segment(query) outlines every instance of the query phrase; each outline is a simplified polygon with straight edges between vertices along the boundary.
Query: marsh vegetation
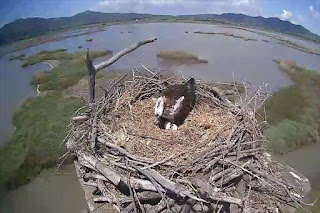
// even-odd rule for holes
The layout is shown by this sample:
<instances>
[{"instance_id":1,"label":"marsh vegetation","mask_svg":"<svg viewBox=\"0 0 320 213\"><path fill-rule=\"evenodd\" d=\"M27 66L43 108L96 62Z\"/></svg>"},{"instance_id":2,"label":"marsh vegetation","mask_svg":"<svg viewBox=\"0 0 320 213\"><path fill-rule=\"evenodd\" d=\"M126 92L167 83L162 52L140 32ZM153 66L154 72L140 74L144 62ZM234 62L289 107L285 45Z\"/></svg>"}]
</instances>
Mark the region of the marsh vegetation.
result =
<instances>
[{"instance_id":1,"label":"marsh vegetation","mask_svg":"<svg viewBox=\"0 0 320 213\"><path fill-rule=\"evenodd\" d=\"M266 102L267 114L267 119L271 126L266 132L266 135L270 142L268 148L273 151L279 153L285 153L305 144L319 142L320 136L320 101L319 97L320 91L320 75L315 70L311 70L298 66L293 60L275 60L281 70L288 74L293 83L291 86L282 89L274 94L272 98Z\"/></svg>"},{"instance_id":2,"label":"marsh vegetation","mask_svg":"<svg viewBox=\"0 0 320 213\"><path fill-rule=\"evenodd\" d=\"M284 39L279 36L271 35L263 32L259 32L243 28L242 30L259 34L275 39L279 40L279 42L278 43L287 47L291 48L304 52L311 54L320 55L320 53L312 50L312 49L309 48L301 45L289 40ZM197 34L214 35L219 35L236 38L241 39L242 39L245 41L258 41L258 39L247 37L228 32L208 32L196 31L193 33ZM269 40L263 39L260 40L263 42L269 42Z\"/></svg>"},{"instance_id":3,"label":"marsh vegetation","mask_svg":"<svg viewBox=\"0 0 320 213\"><path fill-rule=\"evenodd\" d=\"M23 63L22 66L24 67L36 64L40 62L42 62L48 60L72 60L73 58L73 56L72 55L67 53L68 52L63 52L59 51L61 52L47 53L39 53L26 58Z\"/></svg>"},{"instance_id":4,"label":"marsh vegetation","mask_svg":"<svg viewBox=\"0 0 320 213\"><path fill-rule=\"evenodd\" d=\"M71 54L64 52L53 52L55 53L39 54L27 58L23 66L28 66L26 65L42 62L48 60L61 60L61 65L54 68L49 72L39 72L35 74L31 82L34 85L40 85L39 88L40 91L51 90L62 90L77 83L82 77L86 75L87 71L84 59L84 52L78 52ZM92 57L95 58L102 56L111 54L111 51L97 51L92 53Z\"/></svg>"},{"instance_id":5,"label":"marsh vegetation","mask_svg":"<svg viewBox=\"0 0 320 213\"><path fill-rule=\"evenodd\" d=\"M9 59L9 61L16 60L23 60L23 59L25 56L25 54L21 54L16 56L11 56Z\"/></svg>"},{"instance_id":6,"label":"marsh vegetation","mask_svg":"<svg viewBox=\"0 0 320 213\"><path fill-rule=\"evenodd\" d=\"M318 55L320 56L320 52L318 52L314 51L309 48L303 46L288 40L281 39L279 43L282 45L298 50L304 52L311 54Z\"/></svg>"},{"instance_id":7,"label":"marsh vegetation","mask_svg":"<svg viewBox=\"0 0 320 213\"><path fill-rule=\"evenodd\" d=\"M53 53L64 52L68 50L64 48L62 48L60 49L47 50L43 50L38 53L41 54L48 54Z\"/></svg>"},{"instance_id":8,"label":"marsh vegetation","mask_svg":"<svg viewBox=\"0 0 320 213\"><path fill-rule=\"evenodd\" d=\"M50 90L50 93L41 94L37 97L31 97L23 103L21 107L15 113L13 119L13 123L16 128L10 140L0 151L0 168L1 172L0 179L0 183L7 183L10 188L24 184L39 173L42 169L54 166L65 149L59 145L66 135L66 128L69 122L70 116L79 108L85 104L82 99L71 97L65 98L63 95L63 90L77 83L87 72L85 64L85 52L78 52L71 54L61 51L48 51L45 53L39 53L26 59L25 66L41 62L47 60L60 60L60 63L49 72L40 72L36 73L32 80L31 84L39 84L40 91ZM98 57L107 55L111 53L110 51L92 51L91 56L93 59Z\"/></svg>"},{"instance_id":9,"label":"marsh vegetation","mask_svg":"<svg viewBox=\"0 0 320 213\"><path fill-rule=\"evenodd\" d=\"M193 33L199 34L214 35L222 35L224 36L236 38L245 40L246 41L258 41L257 39L253 38L251 38L243 36L238 35L228 32L208 32L196 31Z\"/></svg>"},{"instance_id":10,"label":"marsh vegetation","mask_svg":"<svg viewBox=\"0 0 320 213\"><path fill-rule=\"evenodd\" d=\"M187 64L202 63L208 63L208 61L204 59L198 59L200 58L196 55L195 54L182 51L163 50L161 50L157 55L157 57L162 59L179 63Z\"/></svg>"},{"instance_id":11,"label":"marsh vegetation","mask_svg":"<svg viewBox=\"0 0 320 213\"><path fill-rule=\"evenodd\" d=\"M39 173L42 169L54 166L58 161L59 156L63 154L64 148L59 146L66 134L66 127L73 112L84 104L80 99L70 98L64 99L58 91L45 96L40 96L36 98L29 98L14 115L13 120L16 129L11 139L7 145L0 150L0 166L1 172L0 179L0 183L7 183L9 188L13 188L20 185L24 184Z\"/></svg>"}]
</instances>

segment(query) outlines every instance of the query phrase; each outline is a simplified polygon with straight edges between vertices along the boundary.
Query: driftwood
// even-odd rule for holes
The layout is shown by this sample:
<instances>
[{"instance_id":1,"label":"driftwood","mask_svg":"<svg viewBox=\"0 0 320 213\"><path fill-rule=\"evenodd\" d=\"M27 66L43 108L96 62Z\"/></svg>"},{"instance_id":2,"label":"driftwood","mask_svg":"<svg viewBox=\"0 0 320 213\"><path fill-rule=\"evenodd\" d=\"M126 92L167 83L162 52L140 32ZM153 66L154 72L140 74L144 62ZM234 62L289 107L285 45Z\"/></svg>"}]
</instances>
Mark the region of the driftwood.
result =
<instances>
[{"instance_id":1,"label":"driftwood","mask_svg":"<svg viewBox=\"0 0 320 213\"><path fill-rule=\"evenodd\" d=\"M146 106L152 98L158 95L166 83L182 83L177 77L164 72L154 71L144 68L144 72L135 68L131 79L124 82L124 76L114 80L105 91L105 96L94 103L90 103L84 113L78 111L71 121L72 130L69 135L67 146L68 150L76 156L76 168L79 180L82 186L96 187L99 195L89 199L87 203L108 203L120 212L187 212L191 211L200 212L206 211L217 212L242 211L253 212L280 211L285 206L293 203L299 206L306 205L294 191L295 187L285 181L280 174L283 168L280 164L271 161L266 157L263 145L266 141L262 133L263 126L256 120L255 116L258 108L262 106L269 93L262 87L245 87L244 95L239 95L236 84L231 84L239 99L236 103L230 101L224 93L218 87L225 84L197 82L197 107L206 106L208 110L217 109L226 117L225 123L218 128L210 129L192 129L193 135L199 135L199 141L194 141L191 136L182 140L169 140L165 137L160 138L153 134L130 132L129 123L120 123L122 115L125 120L135 121L135 113L132 109L137 105ZM94 67L95 70L99 70L113 63L124 55L136 49L141 45L155 41L157 39L151 39L138 43L117 54L112 58ZM156 157L153 153L159 147L153 147L153 142L164 148ZM127 144L132 144L140 147L129 149ZM240 193L236 192L240 185L244 187ZM182 147L178 152L173 148ZM141 123L146 119L139 117ZM206 138L202 136L210 132ZM141 147L141 141L145 142ZM165 151L168 146L172 147Z\"/></svg>"}]
</instances>

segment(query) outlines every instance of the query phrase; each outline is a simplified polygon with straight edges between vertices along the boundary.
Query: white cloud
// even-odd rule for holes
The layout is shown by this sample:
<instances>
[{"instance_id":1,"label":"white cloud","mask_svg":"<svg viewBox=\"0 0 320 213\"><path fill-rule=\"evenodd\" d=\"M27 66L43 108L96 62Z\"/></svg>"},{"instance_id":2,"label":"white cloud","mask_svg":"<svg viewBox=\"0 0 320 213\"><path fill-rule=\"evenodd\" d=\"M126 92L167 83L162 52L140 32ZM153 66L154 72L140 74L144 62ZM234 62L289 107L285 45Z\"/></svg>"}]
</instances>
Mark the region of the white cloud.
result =
<instances>
[{"instance_id":1,"label":"white cloud","mask_svg":"<svg viewBox=\"0 0 320 213\"><path fill-rule=\"evenodd\" d=\"M314 9L313 5L310 5L309 8L309 10L313 18L315 18L319 19L320 17L320 13L318 11L314 10Z\"/></svg>"},{"instance_id":2,"label":"white cloud","mask_svg":"<svg viewBox=\"0 0 320 213\"><path fill-rule=\"evenodd\" d=\"M236 6L249 5L250 5L250 1L248 0L237 0L239 1L234 1L233 0L232 5Z\"/></svg>"},{"instance_id":3,"label":"white cloud","mask_svg":"<svg viewBox=\"0 0 320 213\"><path fill-rule=\"evenodd\" d=\"M292 13L291 12L284 9L283 8L283 13L278 17L283 20L288 20L292 17Z\"/></svg>"},{"instance_id":4,"label":"white cloud","mask_svg":"<svg viewBox=\"0 0 320 213\"><path fill-rule=\"evenodd\" d=\"M306 21L305 17L302 15L298 15L297 18L297 22L300 24Z\"/></svg>"},{"instance_id":5,"label":"white cloud","mask_svg":"<svg viewBox=\"0 0 320 213\"><path fill-rule=\"evenodd\" d=\"M105 12L134 12L141 13L164 14L170 14L174 15L183 14L210 13L220 13L229 12L242 13L252 15L262 15L261 7L258 7L257 0L102 0L92 9Z\"/></svg>"}]
</instances>

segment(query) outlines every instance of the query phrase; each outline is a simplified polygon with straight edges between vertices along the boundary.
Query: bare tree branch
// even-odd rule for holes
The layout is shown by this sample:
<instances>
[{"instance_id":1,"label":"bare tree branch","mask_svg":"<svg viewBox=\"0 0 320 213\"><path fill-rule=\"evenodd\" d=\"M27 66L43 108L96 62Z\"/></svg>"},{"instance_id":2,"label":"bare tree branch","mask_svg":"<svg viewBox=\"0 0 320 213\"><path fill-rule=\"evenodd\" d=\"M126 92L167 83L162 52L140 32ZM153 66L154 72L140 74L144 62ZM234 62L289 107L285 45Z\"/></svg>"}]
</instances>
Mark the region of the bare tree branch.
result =
<instances>
[{"instance_id":1,"label":"bare tree branch","mask_svg":"<svg viewBox=\"0 0 320 213\"><path fill-rule=\"evenodd\" d=\"M119 59L125 55L135 50L141 46L146 44L151 43L157 40L159 38L155 37L154 37L134 44L128 48L125 49L121 51L116 54L111 58L106 61L94 66L97 72L98 71L113 64L114 63Z\"/></svg>"}]
</instances>

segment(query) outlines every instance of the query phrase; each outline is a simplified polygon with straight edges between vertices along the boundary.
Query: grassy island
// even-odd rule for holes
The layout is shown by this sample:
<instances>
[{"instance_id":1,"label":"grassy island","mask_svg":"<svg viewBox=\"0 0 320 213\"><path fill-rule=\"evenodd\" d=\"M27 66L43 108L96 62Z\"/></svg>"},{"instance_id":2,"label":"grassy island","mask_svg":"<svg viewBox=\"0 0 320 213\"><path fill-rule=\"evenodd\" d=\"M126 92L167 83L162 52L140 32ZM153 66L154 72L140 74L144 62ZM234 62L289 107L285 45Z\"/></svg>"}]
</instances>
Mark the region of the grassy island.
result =
<instances>
[{"instance_id":1,"label":"grassy island","mask_svg":"<svg viewBox=\"0 0 320 213\"><path fill-rule=\"evenodd\" d=\"M61 49L47 50L43 50L38 53L40 54L48 54L52 53L63 52L67 51L67 49L61 48Z\"/></svg>"},{"instance_id":2,"label":"grassy island","mask_svg":"<svg viewBox=\"0 0 320 213\"><path fill-rule=\"evenodd\" d=\"M19 54L21 55L14 56L10 56L9 61L16 60L22 60L25 56L25 54Z\"/></svg>"},{"instance_id":3,"label":"grassy island","mask_svg":"<svg viewBox=\"0 0 320 213\"><path fill-rule=\"evenodd\" d=\"M269 147L272 151L279 153L284 153L304 144L318 142L320 137L320 101L319 97L320 91L320 75L315 70L311 70L298 66L294 61L288 60L275 61L281 70L287 73L293 82L293 85L290 86L277 91L271 99L267 101L266 105L267 111L267 119L271 126L266 132L266 135L270 142Z\"/></svg>"},{"instance_id":4,"label":"grassy island","mask_svg":"<svg viewBox=\"0 0 320 213\"><path fill-rule=\"evenodd\" d=\"M181 51L161 50L157 55L157 57L162 59L167 60L174 61L178 63L190 64L195 63L208 63L208 61L203 59L199 59L198 56L192 53L190 53L182 51Z\"/></svg>"}]
</instances>

